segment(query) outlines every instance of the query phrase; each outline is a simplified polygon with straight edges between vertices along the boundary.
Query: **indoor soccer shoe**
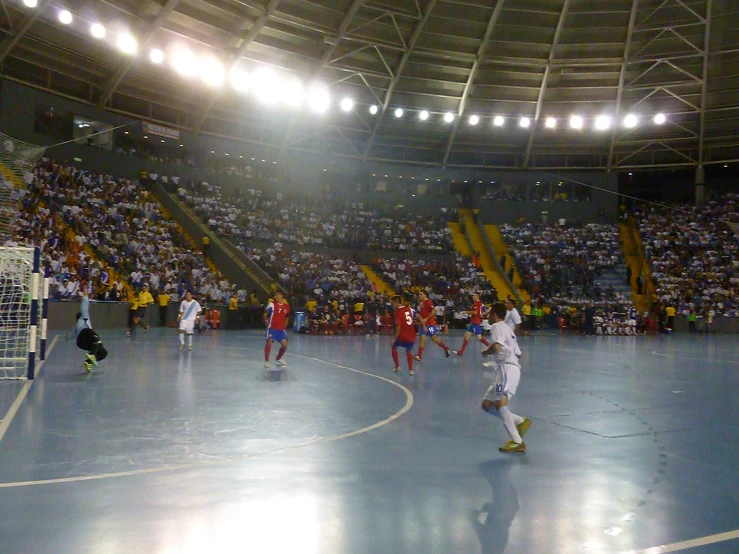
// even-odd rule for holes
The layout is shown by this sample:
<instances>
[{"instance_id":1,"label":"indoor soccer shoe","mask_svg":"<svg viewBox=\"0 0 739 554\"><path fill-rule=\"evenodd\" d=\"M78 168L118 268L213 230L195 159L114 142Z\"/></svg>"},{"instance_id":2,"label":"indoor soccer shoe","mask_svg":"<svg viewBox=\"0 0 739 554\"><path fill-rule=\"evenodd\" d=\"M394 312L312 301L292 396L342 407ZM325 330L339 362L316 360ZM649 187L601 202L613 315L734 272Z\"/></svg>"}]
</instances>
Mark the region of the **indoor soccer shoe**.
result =
<instances>
[{"instance_id":1,"label":"indoor soccer shoe","mask_svg":"<svg viewBox=\"0 0 739 554\"><path fill-rule=\"evenodd\" d=\"M450 349L446 349L445 352L446 358L449 358L451 353L451 350Z\"/></svg>"},{"instance_id":2,"label":"indoor soccer shoe","mask_svg":"<svg viewBox=\"0 0 739 554\"><path fill-rule=\"evenodd\" d=\"M87 361L85 361L84 364L83 363L85 369L88 373L93 371L93 366L91 362Z\"/></svg>"},{"instance_id":3,"label":"indoor soccer shoe","mask_svg":"<svg viewBox=\"0 0 739 554\"><path fill-rule=\"evenodd\" d=\"M524 418L524 420L518 425L516 427L520 436L523 438L525 434L526 434L532 423L530 419L526 418Z\"/></svg>"},{"instance_id":4,"label":"indoor soccer shoe","mask_svg":"<svg viewBox=\"0 0 739 554\"><path fill-rule=\"evenodd\" d=\"M282 359L278 360L277 360L276 364L277 362L278 365L283 367L287 365L286 361L285 361Z\"/></svg>"},{"instance_id":5,"label":"indoor soccer shoe","mask_svg":"<svg viewBox=\"0 0 739 554\"><path fill-rule=\"evenodd\" d=\"M499 451L507 453L525 453L526 449L525 443L517 443L513 441L509 441L506 445L499 447Z\"/></svg>"},{"instance_id":6,"label":"indoor soccer shoe","mask_svg":"<svg viewBox=\"0 0 739 554\"><path fill-rule=\"evenodd\" d=\"M88 362L95 366L99 365L95 356L91 354L86 354L87 362Z\"/></svg>"},{"instance_id":7,"label":"indoor soccer shoe","mask_svg":"<svg viewBox=\"0 0 739 554\"><path fill-rule=\"evenodd\" d=\"M399 367L395 367L393 371L396 373L398 373L400 371L400 367L398 366Z\"/></svg>"},{"instance_id":8,"label":"indoor soccer shoe","mask_svg":"<svg viewBox=\"0 0 739 554\"><path fill-rule=\"evenodd\" d=\"M456 350L452 350L452 353L461 357L463 356L463 354Z\"/></svg>"},{"instance_id":9,"label":"indoor soccer shoe","mask_svg":"<svg viewBox=\"0 0 739 554\"><path fill-rule=\"evenodd\" d=\"M270 363L271 362L267 361L264 364L265 369L270 367Z\"/></svg>"},{"instance_id":10,"label":"indoor soccer shoe","mask_svg":"<svg viewBox=\"0 0 739 554\"><path fill-rule=\"evenodd\" d=\"M416 355L415 356L414 354L413 359L419 362L423 361L422 360L420 356Z\"/></svg>"},{"instance_id":11,"label":"indoor soccer shoe","mask_svg":"<svg viewBox=\"0 0 739 554\"><path fill-rule=\"evenodd\" d=\"M414 370L410 369L409 371L409 375L412 376L414 376Z\"/></svg>"}]
</instances>

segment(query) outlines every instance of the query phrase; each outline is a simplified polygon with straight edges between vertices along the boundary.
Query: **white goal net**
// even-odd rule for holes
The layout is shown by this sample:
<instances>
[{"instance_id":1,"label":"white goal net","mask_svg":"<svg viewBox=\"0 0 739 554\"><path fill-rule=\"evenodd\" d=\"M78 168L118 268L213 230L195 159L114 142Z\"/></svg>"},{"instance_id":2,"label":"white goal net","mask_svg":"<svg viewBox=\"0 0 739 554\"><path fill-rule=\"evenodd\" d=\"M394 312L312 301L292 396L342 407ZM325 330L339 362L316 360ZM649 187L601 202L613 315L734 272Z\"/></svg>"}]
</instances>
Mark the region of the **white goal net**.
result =
<instances>
[{"instance_id":1,"label":"white goal net","mask_svg":"<svg viewBox=\"0 0 739 554\"><path fill-rule=\"evenodd\" d=\"M28 352L38 353L40 337L32 323L40 323L40 319L33 319L32 308L36 308L36 318L40 316L40 301L43 284L43 280L38 275L34 280L34 248L16 248L0 247L0 379L23 379L28 377L30 356ZM32 302L33 297L40 300ZM37 290L33 295L33 288Z\"/></svg>"}]
</instances>

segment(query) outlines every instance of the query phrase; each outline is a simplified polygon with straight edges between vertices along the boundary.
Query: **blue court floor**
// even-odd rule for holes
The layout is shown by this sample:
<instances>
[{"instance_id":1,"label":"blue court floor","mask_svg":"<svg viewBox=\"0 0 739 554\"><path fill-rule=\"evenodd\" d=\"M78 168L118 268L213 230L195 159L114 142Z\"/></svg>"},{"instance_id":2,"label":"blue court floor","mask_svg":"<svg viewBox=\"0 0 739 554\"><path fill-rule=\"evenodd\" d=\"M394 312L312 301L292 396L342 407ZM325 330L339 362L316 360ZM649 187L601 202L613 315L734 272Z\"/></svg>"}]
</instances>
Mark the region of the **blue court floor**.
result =
<instances>
[{"instance_id":1,"label":"blue court floor","mask_svg":"<svg viewBox=\"0 0 739 554\"><path fill-rule=\"evenodd\" d=\"M441 349L430 343L414 375L393 373L389 338L292 336L284 373L268 374L263 367L263 333L212 331L194 338L194 352L180 352L175 330L151 330L128 341L122 331L102 333L110 355L91 376L83 373L81 352L60 337L0 442L0 553L16 554L194 554L198 553L343 554L459 554L640 553L739 554L739 353L736 336L703 337L593 338L547 335L519 339L524 353L521 384L510 409L533 419L525 455L504 455L497 450L507 439L500 421L480 410L480 402L493 376L482 364L479 345L471 344L464 359L445 358ZM461 336L443 337L453 349L460 346Z\"/></svg>"}]
</instances>

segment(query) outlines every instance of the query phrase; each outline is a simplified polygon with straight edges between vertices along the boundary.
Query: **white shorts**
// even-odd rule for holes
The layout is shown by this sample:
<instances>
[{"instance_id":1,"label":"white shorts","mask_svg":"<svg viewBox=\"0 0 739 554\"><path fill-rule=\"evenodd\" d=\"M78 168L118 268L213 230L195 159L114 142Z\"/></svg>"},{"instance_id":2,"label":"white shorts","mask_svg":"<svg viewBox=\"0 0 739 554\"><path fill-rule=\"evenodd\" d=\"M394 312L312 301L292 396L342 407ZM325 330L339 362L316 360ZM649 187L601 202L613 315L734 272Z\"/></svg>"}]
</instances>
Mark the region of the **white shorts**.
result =
<instances>
[{"instance_id":1,"label":"white shorts","mask_svg":"<svg viewBox=\"0 0 739 554\"><path fill-rule=\"evenodd\" d=\"M195 321L193 320L181 320L179 325L179 329L184 332L188 334L193 334Z\"/></svg>"},{"instance_id":2,"label":"white shorts","mask_svg":"<svg viewBox=\"0 0 739 554\"><path fill-rule=\"evenodd\" d=\"M504 397L511 398L516 392L520 379L520 367L512 364L505 364L495 368L496 376L495 380L486 393L484 397L485 400L495 401L500 400Z\"/></svg>"}]
</instances>

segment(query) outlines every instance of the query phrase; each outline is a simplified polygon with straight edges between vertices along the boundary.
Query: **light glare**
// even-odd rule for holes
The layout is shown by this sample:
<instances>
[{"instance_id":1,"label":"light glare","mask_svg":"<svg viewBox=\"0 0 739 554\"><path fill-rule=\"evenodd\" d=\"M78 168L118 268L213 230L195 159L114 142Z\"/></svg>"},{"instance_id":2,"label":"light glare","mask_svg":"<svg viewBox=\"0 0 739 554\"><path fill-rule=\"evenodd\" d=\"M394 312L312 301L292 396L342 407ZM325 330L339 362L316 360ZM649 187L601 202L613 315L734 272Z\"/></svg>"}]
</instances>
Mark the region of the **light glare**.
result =
<instances>
[{"instance_id":1,"label":"light glare","mask_svg":"<svg viewBox=\"0 0 739 554\"><path fill-rule=\"evenodd\" d=\"M504 117L499 115L494 117L493 122L494 126L499 127L503 126L505 121Z\"/></svg>"},{"instance_id":2,"label":"light glare","mask_svg":"<svg viewBox=\"0 0 739 554\"><path fill-rule=\"evenodd\" d=\"M608 130L611 126L611 118L606 115L601 115L596 118L595 123L595 128L598 130Z\"/></svg>"},{"instance_id":3,"label":"light glare","mask_svg":"<svg viewBox=\"0 0 739 554\"><path fill-rule=\"evenodd\" d=\"M200 63L200 74L204 82L210 86L218 87L222 85L225 79L225 69L218 59L210 56L202 59Z\"/></svg>"},{"instance_id":4,"label":"light glare","mask_svg":"<svg viewBox=\"0 0 739 554\"><path fill-rule=\"evenodd\" d=\"M91 35L95 38L100 39L104 38L106 34L106 29L102 24L98 23L93 23L90 28Z\"/></svg>"},{"instance_id":5,"label":"light glare","mask_svg":"<svg viewBox=\"0 0 739 554\"><path fill-rule=\"evenodd\" d=\"M196 61L195 56L188 48L179 48L175 50L171 60L172 67L183 76L189 77L194 75L196 68Z\"/></svg>"},{"instance_id":6,"label":"light glare","mask_svg":"<svg viewBox=\"0 0 739 554\"><path fill-rule=\"evenodd\" d=\"M628 114L624 119L623 123L625 127L629 128L633 128L638 124L638 120L636 116L633 114Z\"/></svg>"},{"instance_id":7,"label":"light glare","mask_svg":"<svg viewBox=\"0 0 739 554\"><path fill-rule=\"evenodd\" d=\"M279 100L282 95L279 79L277 75L271 68L265 67L261 67L255 72L252 87L258 99L266 104L274 104Z\"/></svg>"},{"instance_id":8,"label":"light glare","mask_svg":"<svg viewBox=\"0 0 739 554\"><path fill-rule=\"evenodd\" d=\"M570 127L574 129L581 129L583 126L583 119L582 117L577 115L573 115L570 119Z\"/></svg>"},{"instance_id":9,"label":"light glare","mask_svg":"<svg viewBox=\"0 0 739 554\"><path fill-rule=\"evenodd\" d=\"M545 124L546 128L553 129L556 127L556 119L552 117L547 117L545 121Z\"/></svg>"},{"instance_id":10,"label":"light glare","mask_svg":"<svg viewBox=\"0 0 739 554\"><path fill-rule=\"evenodd\" d=\"M663 125L666 121L666 117L663 113L659 113L655 115L654 119L654 123L658 125Z\"/></svg>"},{"instance_id":11,"label":"light glare","mask_svg":"<svg viewBox=\"0 0 739 554\"><path fill-rule=\"evenodd\" d=\"M131 55L136 53L138 46L137 42L135 38L129 34L123 34L119 35L118 39L117 44L120 50L125 53Z\"/></svg>"},{"instance_id":12,"label":"light glare","mask_svg":"<svg viewBox=\"0 0 739 554\"><path fill-rule=\"evenodd\" d=\"M369 109L370 114L373 115L377 114L378 110L378 108L376 105L372 105Z\"/></svg>"},{"instance_id":13,"label":"light glare","mask_svg":"<svg viewBox=\"0 0 739 554\"><path fill-rule=\"evenodd\" d=\"M304 99L304 88L302 82L298 79L292 76L288 81L283 88L284 92L284 101L289 107L296 108L302 106Z\"/></svg>"},{"instance_id":14,"label":"light glare","mask_svg":"<svg viewBox=\"0 0 739 554\"><path fill-rule=\"evenodd\" d=\"M162 50L156 48L151 50L150 55L150 59L152 63L158 64L162 63L164 59L164 54Z\"/></svg>"},{"instance_id":15,"label":"light glare","mask_svg":"<svg viewBox=\"0 0 739 554\"><path fill-rule=\"evenodd\" d=\"M317 113L323 113L327 111L330 103L330 94L327 88L322 86L311 89L309 96L309 104L312 110Z\"/></svg>"},{"instance_id":16,"label":"light glare","mask_svg":"<svg viewBox=\"0 0 739 554\"><path fill-rule=\"evenodd\" d=\"M528 128L530 125L530 119L526 117L522 117L519 123L522 128Z\"/></svg>"},{"instance_id":17,"label":"light glare","mask_svg":"<svg viewBox=\"0 0 739 554\"><path fill-rule=\"evenodd\" d=\"M473 125L477 125L479 122L479 117L476 115L472 115L469 119L469 124L475 126Z\"/></svg>"},{"instance_id":18,"label":"light glare","mask_svg":"<svg viewBox=\"0 0 739 554\"><path fill-rule=\"evenodd\" d=\"M454 119L454 114L450 112L447 112L444 117L444 121L447 123L451 123Z\"/></svg>"},{"instance_id":19,"label":"light glare","mask_svg":"<svg viewBox=\"0 0 739 554\"><path fill-rule=\"evenodd\" d=\"M350 98L343 98L340 104L341 109L345 112L349 112L353 109L354 105L354 101Z\"/></svg>"},{"instance_id":20,"label":"light glare","mask_svg":"<svg viewBox=\"0 0 739 554\"><path fill-rule=\"evenodd\" d=\"M58 18L61 23L65 25L67 25L71 23L73 19L71 12L67 10L61 10L58 14Z\"/></svg>"},{"instance_id":21,"label":"light glare","mask_svg":"<svg viewBox=\"0 0 739 554\"><path fill-rule=\"evenodd\" d=\"M248 74L244 71L238 70L233 72L230 78L230 83L233 89L239 92L245 92L248 90L249 86Z\"/></svg>"},{"instance_id":22,"label":"light glare","mask_svg":"<svg viewBox=\"0 0 739 554\"><path fill-rule=\"evenodd\" d=\"M420 112L419 117L422 121L426 121L429 117L429 112L425 110L424 110Z\"/></svg>"},{"instance_id":23,"label":"light glare","mask_svg":"<svg viewBox=\"0 0 739 554\"><path fill-rule=\"evenodd\" d=\"M394 114L396 118L400 118L402 117L404 112L401 108L397 108L394 113Z\"/></svg>"},{"instance_id":24,"label":"light glare","mask_svg":"<svg viewBox=\"0 0 739 554\"><path fill-rule=\"evenodd\" d=\"M34 8L36 7L38 3L37 0L23 0L24 5L29 8Z\"/></svg>"}]
</instances>

